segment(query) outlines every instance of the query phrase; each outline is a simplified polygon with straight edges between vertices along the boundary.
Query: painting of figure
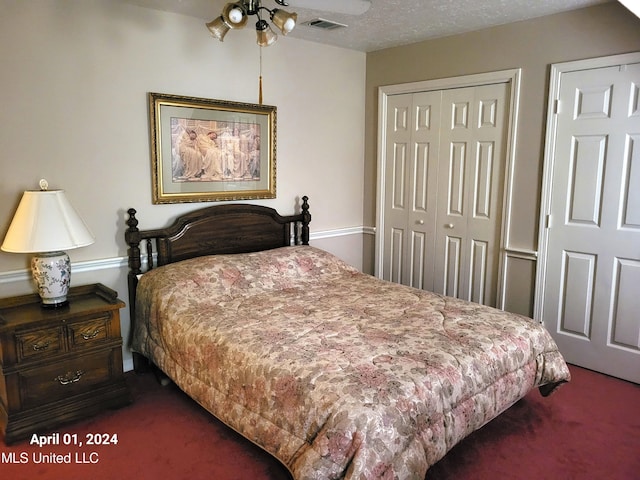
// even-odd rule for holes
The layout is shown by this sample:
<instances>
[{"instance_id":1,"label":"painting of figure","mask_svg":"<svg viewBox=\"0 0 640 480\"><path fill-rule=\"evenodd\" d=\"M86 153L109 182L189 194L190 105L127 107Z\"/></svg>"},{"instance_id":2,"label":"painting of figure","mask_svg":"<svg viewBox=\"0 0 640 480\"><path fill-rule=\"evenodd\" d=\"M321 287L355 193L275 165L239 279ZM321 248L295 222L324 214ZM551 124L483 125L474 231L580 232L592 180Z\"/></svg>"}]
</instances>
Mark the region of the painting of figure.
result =
<instances>
[{"instance_id":1,"label":"painting of figure","mask_svg":"<svg viewBox=\"0 0 640 480\"><path fill-rule=\"evenodd\" d=\"M235 182L248 181L260 180L260 125L252 123L223 122L210 120L195 120L171 117L172 182L231 181Z\"/></svg>"}]
</instances>

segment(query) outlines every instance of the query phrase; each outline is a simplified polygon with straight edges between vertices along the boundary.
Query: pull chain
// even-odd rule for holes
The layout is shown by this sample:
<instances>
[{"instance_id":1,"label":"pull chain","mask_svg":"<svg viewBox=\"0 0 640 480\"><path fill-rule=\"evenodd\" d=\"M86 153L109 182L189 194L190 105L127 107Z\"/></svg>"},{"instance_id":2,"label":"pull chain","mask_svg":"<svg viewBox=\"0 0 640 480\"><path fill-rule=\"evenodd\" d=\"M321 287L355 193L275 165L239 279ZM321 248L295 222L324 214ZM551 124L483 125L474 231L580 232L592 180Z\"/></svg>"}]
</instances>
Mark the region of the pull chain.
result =
<instances>
[{"instance_id":1,"label":"pull chain","mask_svg":"<svg viewBox=\"0 0 640 480\"><path fill-rule=\"evenodd\" d=\"M259 75L259 104L262 105L263 103L262 81L262 46L259 47L260 51L260 55L259 70L260 68Z\"/></svg>"}]
</instances>

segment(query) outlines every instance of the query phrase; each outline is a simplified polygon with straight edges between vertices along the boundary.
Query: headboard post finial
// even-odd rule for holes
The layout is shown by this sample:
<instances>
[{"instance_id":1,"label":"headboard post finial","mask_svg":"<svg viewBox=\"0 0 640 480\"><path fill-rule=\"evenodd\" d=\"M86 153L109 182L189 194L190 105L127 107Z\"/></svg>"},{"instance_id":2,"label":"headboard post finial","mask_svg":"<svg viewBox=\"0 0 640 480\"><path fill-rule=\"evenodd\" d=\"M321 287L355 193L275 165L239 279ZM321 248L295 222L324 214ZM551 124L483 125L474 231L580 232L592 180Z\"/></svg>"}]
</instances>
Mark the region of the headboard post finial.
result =
<instances>
[{"instance_id":1,"label":"headboard post finial","mask_svg":"<svg viewBox=\"0 0 640 480\"><path fill-rule=\"evenodd\" d=\"M129 267L128 278L129 302L130 318L133 323L135 316L135 300L137 284L138 280L137 275L141 273L141 261L139 244L141 240L141 235L139 229L137 228L138 222L135 209L131 208L127 210L128 218L126 222L128 228L125 230L125 242L129 245L128 252L128 263ZM133 332L133 328L130 330Z\"/></svg>"},{"instance_id":2,"label":"headboard post finial","mask_svg":"<svg viewBox=\"0 0 640 480\"><path fill-rule=\"evenodd\" d=\"M311 220L311 216L309 212L308 196L302 196L302 203L301 207L302 213L302 225L301 240L303 245L309 245L309 235L310 237L309 228L309 224Z\"/></svg>"},{"instance_id":3,"label":"headboard post finial","mask_svg":"<svg viewBox=\"0 0 640 480\"><path fill-rule=\"evenodd\" d=\"M128 262L131 273L136 275L141 273L141 262L139 245L140 241L139 229L137 228L138 222L137 218L135 217L136 211L135 209L131 208L127 211L129 218L125 221L128 227L125 232L125 242L129 245L128 254Z\"/></svg>"}]
</instances>

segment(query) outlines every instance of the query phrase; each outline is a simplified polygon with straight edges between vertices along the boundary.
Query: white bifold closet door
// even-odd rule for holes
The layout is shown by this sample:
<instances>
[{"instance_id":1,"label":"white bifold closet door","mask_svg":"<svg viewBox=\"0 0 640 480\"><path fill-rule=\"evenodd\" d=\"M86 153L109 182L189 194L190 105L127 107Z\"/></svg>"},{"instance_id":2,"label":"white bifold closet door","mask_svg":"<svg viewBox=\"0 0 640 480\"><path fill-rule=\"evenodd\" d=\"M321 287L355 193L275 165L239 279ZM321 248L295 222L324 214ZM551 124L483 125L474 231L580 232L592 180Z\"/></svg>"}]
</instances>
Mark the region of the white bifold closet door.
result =
<instances>
[{"instance_id":1,"label":"white bifold closet door","mask_svg":"<svg viewBox=\"0 0 640 480\"><path fill-rule=\"evenodd\" d=\"M487 85L389 96L387 103L384 202L384 242L382 277L392 281L489 305L496 305L501 221L505 164L506 118L508 111L509 87L505 82Z\"/></svg>"}]
</instances>

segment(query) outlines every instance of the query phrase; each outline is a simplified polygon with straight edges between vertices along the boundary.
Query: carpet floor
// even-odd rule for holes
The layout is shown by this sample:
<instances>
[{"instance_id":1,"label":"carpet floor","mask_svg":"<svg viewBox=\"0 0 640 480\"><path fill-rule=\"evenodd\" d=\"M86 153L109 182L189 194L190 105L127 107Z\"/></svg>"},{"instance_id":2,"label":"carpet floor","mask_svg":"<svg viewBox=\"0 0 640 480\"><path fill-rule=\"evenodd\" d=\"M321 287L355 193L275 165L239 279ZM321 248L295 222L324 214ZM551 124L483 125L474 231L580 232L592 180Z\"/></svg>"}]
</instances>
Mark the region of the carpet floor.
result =
<instances>
[{"instance_id":1,"label":"carpet floor","mask_svg":"<svg viewBox=\"0 0 640 480\"><path fill-rule=\"evenodd\" d=\"M126 376L134 397L134 404L59 429L60 436L76 434L79 442L96 433L118 436L116 444L95 446L36 446L27 440L8 447L0 442L0 478L17 480L54 479L85 480L129 479L198 480L287 480L291 478L286 468L271 456L215 419L174 386L160 387L152 373L140 374L129 372ZM611 480L640 480L640 386L572 366L572 382L563 386L548 398L541 397L537 391L532 392L497 418L461 442L444 458L429 470L426 480L542 479ZM59 459L61 463L47 463L50 458Z\"/></svg>"}]
</instances>

